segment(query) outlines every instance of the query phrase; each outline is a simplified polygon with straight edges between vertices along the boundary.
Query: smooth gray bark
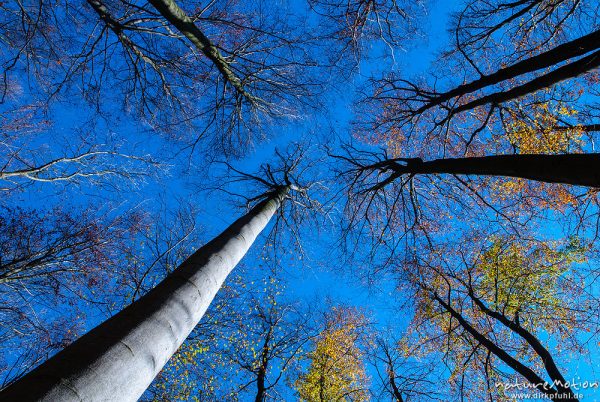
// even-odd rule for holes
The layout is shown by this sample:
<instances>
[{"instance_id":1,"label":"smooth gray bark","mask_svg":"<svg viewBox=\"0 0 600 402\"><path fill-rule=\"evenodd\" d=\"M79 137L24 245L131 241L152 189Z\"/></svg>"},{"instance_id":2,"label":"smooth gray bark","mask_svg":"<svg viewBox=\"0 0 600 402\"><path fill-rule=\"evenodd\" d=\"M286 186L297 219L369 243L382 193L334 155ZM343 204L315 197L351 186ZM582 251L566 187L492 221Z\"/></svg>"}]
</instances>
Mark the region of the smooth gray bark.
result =
<instances>
[{"instance_id":1,"label":"smooth gray bark","mask_svg":"<svg viewBox=\"0 0 600 402\"><path fill-rule=\"evenodd\" d=\"M244 216L236 221L217 237L197 251L156 287L143 297L92 330L65 349L0 393L0 401L116 401L121 402L137 400L169 359L176 351L200 320L229 273L243 257L258 235L266 226L289 190L289 186L283 186L273 192Z\"/></svg>"}]
</instances>

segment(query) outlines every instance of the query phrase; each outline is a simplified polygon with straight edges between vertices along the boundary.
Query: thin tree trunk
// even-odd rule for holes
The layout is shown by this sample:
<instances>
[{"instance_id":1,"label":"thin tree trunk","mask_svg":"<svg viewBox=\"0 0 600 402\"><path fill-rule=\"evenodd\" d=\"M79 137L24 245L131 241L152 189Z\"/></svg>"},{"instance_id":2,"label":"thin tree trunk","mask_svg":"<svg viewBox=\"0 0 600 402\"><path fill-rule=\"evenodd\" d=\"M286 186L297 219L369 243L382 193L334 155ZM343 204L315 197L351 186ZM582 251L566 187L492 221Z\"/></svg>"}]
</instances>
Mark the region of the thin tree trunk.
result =
<instances>
[{"instance_id":1,"label":"thin tree trunk","mask_svg":"<svg viewBox=\"0 0 600 402\"><path fill-rule=\"evenodd\" d=\"M544 387L545 381L540 377L531 369L513 357L503 349L498 346L492 341L477 330L458 312L435 293L433 297L446 311L450 313L467 332L478 342L489 351L499 358L507 365L522 376L534 386L539 391L544 394L553 401L558 401L557 390L549 387ZM570 401L578 401L575 399L564 399Z\"/></svg>"},{"instance_id":2,"label":"thin tree trunk","mask_svg":"<svg viewBox=\"0 0 600 402\"><path fill-rule=\"evenodd\" d=\"M528 179L552 183L560 183L600 188L600 152L591 154L573 154L553 155L531 154L503 155L477 157L440 159L429 161L423 161L417 158L400 160L405 164L398 163L394 160L385 161L369 166L369 168L394 170L394 174L386 182L393 180L397 176L408 174L446 174L469 175L502 176Z\"/></svg>"},{"instance_id":3,"label":"thin tree trunk","mask_svg":"<svg viewBox=\"0 0 600 402\"><path fill-rule=\"evenodd\" d=\"M261 367L257 377L257 393L255 398L255 402L263 402L265 399L266 394L265 383L265 379L266 375L265 368Z\"/></svg>"},{"instance_id":4,"label":"thin tree trunk","mask_svg":"<svg viewBox=\"0 0 600 402\"><path fill-rule=\"evenodd\" d=\"M551 379L560 393L567 395L572 400L576 400L575 396L571 389L566 386L567 382L558 368L551 354L542 344L537 337L523 327L517 322L508 319L505 315L491 309L480 299L475 296L473 289L469 288L469 296L482 311L489 316L497 320L517 334L527 342L538 355L541 359L546 370Z\"/></svg>"},{"instance_id":5,"label":"thin tree trunk","mask_svg":"<svg viewBox=\"0 0 600 402\"><path fill-rule=\"evenodd\" d=\"M487 95L450 110L452 114L457 114L487 104L497 105L512 100L520 98L526 95L542 89L549 88L561 82L578 76L596 69L600 66L600 50L578 60L565 65L550 72L509 90L497 92Z\"/></svg>"},{"instance_id":6,"label":"thin tree trunk","mask_svg":"<svg viewBox=\"0 0 600 402\"><path fill-rule=\"evenodd\" d=\"M145 54L143 50L139 47L126 35L125 31L127 27L122 24L110 14L104 3L99 0L87 0L87 3L93 8L100 18L106 25L118 38L124 47L131 50L134 54L152 67L164 82L165 78L157 63Z\"/></svg>"},{"instance_id":7,"label":"thin tree trunk","mask_svg":"<svg viewBox=\"0 0 600 402\"><path fill-rule=\"evenodd\" d=\"M238 93L251 102L256 102L256 98L246 91L241 80L232 69L230 65L215 45L204 34L195 24L191 18L178 5L174 0L148 0L163 17L185 36L188 40L212 62L219 71L224 79L233 86Z\"/></svg>"},{"instance_id":8,"label":"thin tree trunk","mask_svg":"<svg viewBox=\"0 0 600 402\"><path fill-rule=\"evenodd\" d=\"M91 331L24 377L0 393L0 401L18 401L135 401L140 397L160 370L201 319L215 295L232 269L236 266L279 207L290 187L284 186L273 192L244 216L236 221L218 236L197 251L149 293Z\"/></svg>"},{"instance_id":9,"label":"thin tree trunk","mask_svg":"<svg viewBox=\"0 0 600 402\"><path fill-rule=\"evenodd\" d=\"M263 402L266 397L266 378L269 361L268 357L269 351L269 345L272 328L269 329L267 336L262 348L261 359L260 367L258 368L257 379L257 393L255 398L255 402Z\"/></svg>"},{"instance_id":10,"label":"thin tree trunk","mask_svg":"<svg viewBox=\"0 0 600 402\"><path fill-rule=\"evenodd\" d=\"M320 402L327 402L325 399L324 393L325 389L325 372L324 374L325 367L323 367L323 372L322 370L320 374L319 385L319 394Z\"/></svg>"},{"instance_id":11,"label":"thin tree trunk","mask_svg":"<svg viewBox=\"0 0 600 402\"><path fill-rule=\"evenodd\" d=\"M389 372L389 378L390 384L392 388L393 397L395 401L396 402L404 402L404 400L400 391L395 381L394 371L390 369Z\"/></svg>"},{"instance_id":12,"label":"thin tree trunk","mask_svg":"<svg viewBox=\"0 0 600 402\"><path fill-rule=\"evenodd\" d=\"M555 130L560 131L575 130L579 130L583 132L595 132L600 131L600 124L583 124L579 125L574 125L556 126L552 128Z\"/></svg>"},{"instance_id":13,"label":"thin tree trunk","mask_svg":"<svg viewBox=\"0 0 600 402\"><path fill-rule=\"evenodd\" d=\"M582 56L591 51L600 48L600 29L570 42L565 43L545 52L501 69L489 75L484 76L472 82L460 85L446 92L437 95L431 99L416 112L422 112L440 104L455 97L464 95L521 75L550 67L572 58Z\"/></svg>"}]
</instances>

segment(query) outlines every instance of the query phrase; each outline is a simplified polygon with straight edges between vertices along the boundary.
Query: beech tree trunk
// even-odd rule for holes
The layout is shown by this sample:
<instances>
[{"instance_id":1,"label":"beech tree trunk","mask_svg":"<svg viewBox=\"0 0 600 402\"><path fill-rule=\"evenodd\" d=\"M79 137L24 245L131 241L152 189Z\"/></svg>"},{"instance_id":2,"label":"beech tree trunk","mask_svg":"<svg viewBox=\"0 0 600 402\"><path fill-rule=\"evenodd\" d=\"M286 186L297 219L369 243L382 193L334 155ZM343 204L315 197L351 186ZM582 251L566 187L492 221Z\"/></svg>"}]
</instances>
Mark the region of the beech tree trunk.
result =
<instances>
[{"instance_id":1,"label":"beech tree trunk","mask_svg":"<svg viewBox=\"0 0 600 402\"><path fill-rule=\"evenodd\" d=\"M389 164L382 163L378 164L378 168L385 167L391 169L398 175L407 174L445 174L501 176L520 178L552 183L560 183L600 188L600 153L588 154L541 155L535 154L500 155L495 156L441 159L429 161L423 161L417 158L413 159L407 159L404 165L393 161Z\"/></svg>"},{"instance_id":2,"label":"beech tree trunk","mask_svg":"<svg viewBox=\"0 0 600 402\"><path fill-rule=\"evenodd\" d=\"M260 366L258 369L256 381L257 385L257 393L255 398L255 402L263 402L266 397L266 379L269 362L269 350L273 326L270 326L268 331L262 348L261 355L261 359Z\"/></svg>"},{"instance_id":3,"label":"beech tree trunk","mask_svg":"<svg viewBox=\"0 0 600 402\"><path fill-rule=\"evenodd\" d=\"M593 70L600 66L600 50L587 56L565 65L525 83L505 91L496 92L482 97L452 109L452 113L455 114L470 110L482 105L489 104L496 105L520 98L526 95L545 88L549 88L563 81L580 76Z\"/></svg>"},{"instance_id":4,"label":"beech tree trunk","mask_svg":"<svg viewBox=\"0 0 600 402\"><path fill-rule=\"evenodd\" d=\"M116 401L120 402L137 400L169 359L176 351L200 320L229 273L238 263L277 210L289 190L289 186L283 186L273 192L244 216L236 221L218 236L197 251L156 287L147 294L79 339L71 345L10 386L0 393L0 401Z\"/></svg>"},{"instance_id":5,"label":"beech tree trunk","mask_svg":"<svg viewBox=\"0 0 600 402\"><path fill-rule=\"evenodd\" d=\"M392 390L393 398L395 402L404 402L404 400L400 391L395 381L395 377L393 373L393 371L390 371L389 379Z\"/></svg>"},{"instance_id":6,"label":"beech tree trunk","mask_svg":"<svg viewBox=\"0 0 600 402\"><path fill-rule=\"evenodd\" d=\"M417 112L421 112L438 105L457 96L462 96L484 88L521 75L554 66L569 59L585 55L587 53L600 48L600 29L589 34L558 46L545 52L504 68L499 69L495 72L468 83L460 85L446 92L438 94L421 107Z\"/></svg>"},{"instance_id":7,"label":"beech tree trunk","mask_svg":"<svg viewBox=\"0 0 600 402\"><path fill-rule=\"evenodd\" d=\"M500 359L507 365L526 379L531 385L531 386L547 396L547 398L555 402L562 401L578 402L578 400L569 388L562 386L557 389L554 384L550 383L550 386L545 386L546 382L534 371L529 367L509 354L506 350L497 345L496 343L473 327L464 316L447 303L435 293L433 297L452 317L456 319L461 326L481 345ZM560 374L560 378L564 378Z\"/></svg>"},{"instance_id":8,"label":"beech tree trunk","mask_svg":"<svg viewBox=\"0 0 600 402\"><path fill-rule=\"evenodd\" d=\"M251 101L255 100L253 96L246 91L241 80L232 69L229 63L223 56L217 47L204 34L195 24L191 18L178 5L174 0L148 0L163 17L185 36L190 42L208 58L209 58L219 71L224 79L228 82L242 95L247 99Z\"/></svg>"}]
</instances>

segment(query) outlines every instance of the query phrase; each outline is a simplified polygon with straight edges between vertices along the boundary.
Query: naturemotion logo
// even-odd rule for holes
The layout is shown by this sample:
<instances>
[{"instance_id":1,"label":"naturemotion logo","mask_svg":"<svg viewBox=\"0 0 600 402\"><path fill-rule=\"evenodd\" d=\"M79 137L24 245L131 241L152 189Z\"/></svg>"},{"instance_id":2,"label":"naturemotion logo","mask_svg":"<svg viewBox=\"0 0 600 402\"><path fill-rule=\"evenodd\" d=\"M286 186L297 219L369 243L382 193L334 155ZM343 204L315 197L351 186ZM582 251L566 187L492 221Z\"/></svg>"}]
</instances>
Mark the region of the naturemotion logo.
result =
<instances>
[{"instance_id":1,"label":"naturemotion logo","mask_svg":"<svg viewBox=\"0 0 600 402\"><path fill-rule=\"evenodd\" d=\"M567 400L573 397L581 399L585 396L578 391L593 390L597 390L600 386L600 382L596 380L592 381L580 379L578 376L576 380L574 377L571 381L564 381L556 380L552 382L534 383L525 381L521 382L517 380L506 382L496 382L495 387L508 392L508 396L515 399L551 399L558 400L562 399ZM566 389L571 390L572 394L556 391L559 389Z\"/></svg>"}]
</instances>

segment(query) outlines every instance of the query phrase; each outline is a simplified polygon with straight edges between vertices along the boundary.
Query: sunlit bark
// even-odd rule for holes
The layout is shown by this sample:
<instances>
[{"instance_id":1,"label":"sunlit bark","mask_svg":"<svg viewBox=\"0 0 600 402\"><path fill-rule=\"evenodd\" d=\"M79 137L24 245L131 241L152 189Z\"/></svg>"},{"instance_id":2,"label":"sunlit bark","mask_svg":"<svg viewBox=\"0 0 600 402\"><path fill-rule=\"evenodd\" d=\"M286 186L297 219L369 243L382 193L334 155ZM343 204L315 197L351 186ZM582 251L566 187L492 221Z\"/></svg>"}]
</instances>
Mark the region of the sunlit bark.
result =
<instances>
[{"instance_id":1,"label":"sunlit bark","mask_svg":"<svg viewBox=\"0 0 600 402\"><path fill-rule=\"evenodd\" d=\"M288 191L289 186L283 186L272 192L248 213L236 221L217 237L197 251L155 288L146 295L88 333L0 394L0 399L24 401L36 400L55 401L108 401L134 401L138 399L171 356L179 347L200 320L229 273L242 258L279 207Z\"/></svg>"}]
</instances>

